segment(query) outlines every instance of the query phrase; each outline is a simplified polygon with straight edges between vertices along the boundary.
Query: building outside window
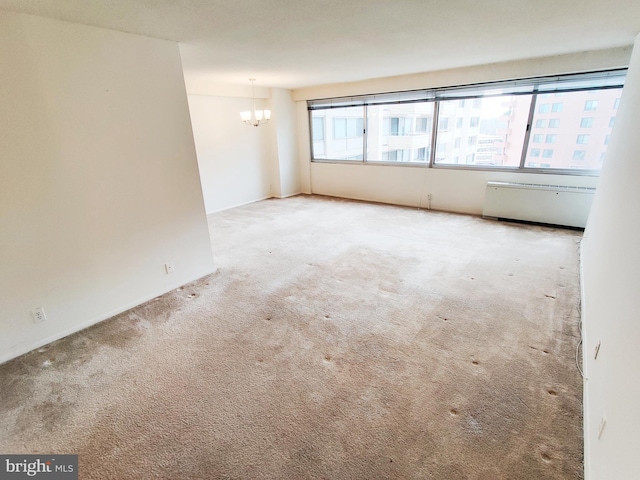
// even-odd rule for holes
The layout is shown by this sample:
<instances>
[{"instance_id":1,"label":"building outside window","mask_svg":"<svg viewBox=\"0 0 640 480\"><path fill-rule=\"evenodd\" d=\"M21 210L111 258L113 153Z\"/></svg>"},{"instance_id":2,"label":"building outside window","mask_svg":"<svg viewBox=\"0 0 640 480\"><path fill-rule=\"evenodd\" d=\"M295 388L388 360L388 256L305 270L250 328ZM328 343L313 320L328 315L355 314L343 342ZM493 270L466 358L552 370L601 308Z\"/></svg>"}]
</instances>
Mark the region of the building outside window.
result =
<instances>
[{"instance_id":1,"label":"building outside window","mask_svg":"<svg viewBox=\"0 0 640 480\"><path fill-rule=\"evenodd\" d=\"M598 105L598 100L587 100L585 103L584 111L592 111L597 109Z\"/></svg>"},{"instance_id":2,"label":"building outside window","mask_svg":"<svg viewBox=\"0 0 640 480\"><path fill-rule=\"evenodd\" d=\"M594 123L594 117L587 117L581 119L580 127L583 128L592 128Z\"/></svg>"},{"instance_id":3,"label":"building outside window","mask_svg":"<svg viewBox=\"0 0 640 480\"><path fill-rule=\"evenodd\" d=\"M393 117L389 118L385 118L383 125L383 135L401 136L410 134L412 131L412 125L411 118L399 117Z\"/></svg>"}]
</instances>

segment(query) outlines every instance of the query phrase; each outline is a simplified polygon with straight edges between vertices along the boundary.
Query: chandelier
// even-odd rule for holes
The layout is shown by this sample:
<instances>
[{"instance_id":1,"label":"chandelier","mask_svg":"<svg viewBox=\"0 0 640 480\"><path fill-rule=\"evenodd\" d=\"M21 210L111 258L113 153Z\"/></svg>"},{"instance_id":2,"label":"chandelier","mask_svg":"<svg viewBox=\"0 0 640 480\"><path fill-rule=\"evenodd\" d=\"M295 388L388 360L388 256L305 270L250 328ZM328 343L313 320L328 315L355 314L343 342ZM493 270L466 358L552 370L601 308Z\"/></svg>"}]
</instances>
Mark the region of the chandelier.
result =
<instances>
[{"instance_id":1,"label":"chandelier","mask_svg":"<svg viewBox=\"0 0 640 480\"><path fill-rule=\"evenodd\" d=\"M253 110L240 112L240 116L243 122L256 127L270 120L271 112L270 110L256 110L255 88L254 85L255 79L253 78L248 79L252 84L252 90Z\"/></svg>"}]
</instances>

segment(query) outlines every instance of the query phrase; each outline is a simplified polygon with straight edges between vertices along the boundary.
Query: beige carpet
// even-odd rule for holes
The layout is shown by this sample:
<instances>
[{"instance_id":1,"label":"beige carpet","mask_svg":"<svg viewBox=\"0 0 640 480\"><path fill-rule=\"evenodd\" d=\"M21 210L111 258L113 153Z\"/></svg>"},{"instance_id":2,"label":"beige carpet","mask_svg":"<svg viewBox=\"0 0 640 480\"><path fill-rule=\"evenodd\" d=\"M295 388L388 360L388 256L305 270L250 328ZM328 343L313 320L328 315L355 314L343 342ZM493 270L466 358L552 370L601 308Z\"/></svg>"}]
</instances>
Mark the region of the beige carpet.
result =
<instances>
[{"instance_id":1,"label":"beige carpet","mask_svg":"<svg viewBox=\"0 0 640 480\"><path fill-rule=\"evenodd\" d=\"M578 336L578 244L581 232L489 221L474 217L300 195L286 200L268 200L210 216L210 226L217 273L63 340L0 366L0 453L79 453L81 479L484 479L582 479L581 379L574 362Z\"/></svg>"}]
</instances>

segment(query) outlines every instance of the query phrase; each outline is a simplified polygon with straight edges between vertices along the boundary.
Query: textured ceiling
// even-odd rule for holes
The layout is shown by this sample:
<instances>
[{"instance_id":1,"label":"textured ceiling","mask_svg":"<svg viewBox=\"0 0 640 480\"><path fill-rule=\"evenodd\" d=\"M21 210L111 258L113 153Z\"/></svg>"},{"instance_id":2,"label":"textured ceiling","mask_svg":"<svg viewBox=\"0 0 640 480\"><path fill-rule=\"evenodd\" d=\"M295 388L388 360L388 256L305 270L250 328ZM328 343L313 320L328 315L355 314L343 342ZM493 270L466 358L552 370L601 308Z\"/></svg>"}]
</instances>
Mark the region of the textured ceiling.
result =
<instances>
[{"instance_id":1,"label":"textured ceiling","mask_svg":"<svg viewBox=\"0 0 640 480\"><path fill-rule=\"evenodd\" d=\"M246 84L249 77L255 77L264 86L291 88L388 76L630 45L640 30L640 1L636 0L433 0L318 0L314 1L288 0L0 0L0 9L32 14L180 42L185 76L222 84Z\"/></svg>"}]
</instances>

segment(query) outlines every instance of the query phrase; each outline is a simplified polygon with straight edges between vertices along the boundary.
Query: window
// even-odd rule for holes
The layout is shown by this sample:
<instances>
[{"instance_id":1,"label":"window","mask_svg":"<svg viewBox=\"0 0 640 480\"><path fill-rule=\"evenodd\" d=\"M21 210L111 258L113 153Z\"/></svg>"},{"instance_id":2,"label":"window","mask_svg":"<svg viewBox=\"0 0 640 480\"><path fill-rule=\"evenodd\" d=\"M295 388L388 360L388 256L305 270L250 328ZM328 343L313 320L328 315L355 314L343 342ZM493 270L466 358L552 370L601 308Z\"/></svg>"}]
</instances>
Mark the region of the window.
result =
<instances>
[{"instance_id":1,"label":"window","mask_svg":"<svg viewBox=\"0 0 640 480\"><path fill-rule=\"evenodd\" d=\"M545 134L545 143L550 140L547 145L554 145L554 153L550 159L551 169L575 170L577 168L584 170L596 170L600 168L599 156L601 152L607 148L603 143L604 136L612 131L607 127L611 117L611 110L602 109L590 110L588 116L582 112L589 101L594 105L613 105L615 98L620 97L620 89L610 89L575 91L566 92L563 98L564 111L554 113L554 118L548 120L548 127L554 126L553 133L554 137L550 138ZM585 150L585 158L578 163L572 158L575 150ZM533 125L540 118L549 116L535 112L533 116ZM530 139L530 146L537 146L541 143L533 143L534 129ZM528 164L527 157L536 162L528 150L525 160L525 165ZM589 133L578 140L578 135L584 134ZM576 148L577 144L586 148Z\"/></svg>"},{"instance_id":2,"label":"window","mask_svg":"<svg viewBox=\"0 0 640 480\"><path fill-rule=\"evenodd\" d=\"M312 119L313 137L315 141L324 141L324 117L317 117Z\"/></svg>"},{"instance_id":3,"label":"window","mask_svg":"<svg viewBox=\"0 0 640 480\"><path fill-rule=\"evenodd\" d=\"M403 149L401 150L394 150L383 153L383 161L396 161L405 162L409 161L410 157L410 149Z\"/></svg>"},{"instance_id":4,"label":"window","mask_svg":"<svg viewBox=\"0 0 640 480\"><path fill-rule=\"evenodd\" d=\"M366 108L367 114L366 152L365 161L370 162L424 162L429 160L432 133L434 102L417 102L416 103L402 104L371 105Z\"/></svg>"},{"instance_id":5,"label":"window","mask_svg":"<svg viewBox=\"0 0 640 480\"><path fill-rule=\"evenodd\" d=\"M612 114L618 106L626 71L622 69L605 72L554 76L401 92L395 92L308 101L312 161L330 160L370 162L427 163L428 167L446 167L453 164L482 169L500 168L504 169L541 168L575 174L588 174L601 168L615 118ZM433 117L437 109L439 118ZM434 131L434 121L439 127Z\"/></svg>"},{"instance_id":6,"label":"window","mask_svg":"<svg viewBox=\"0 0 640 480\"><path fill-rule=\"evenodd\" d=\"M476 110L464 112L464 125L477 125L481 128L455 133L463 136L453 138L450 134L439 134L436 139L436 148L435 165L446 165L456 163L454 159L454 153L467 165L475 165L519 167L531 101L531 95L509 96L484 97L473 103L477 106ZM458 100L444 100L439 102L440 116L444 112L451 112L458 104ZM511 128L511 133L508 140L504 133L511 120L516 127ZM458 110L458 115L463 113Z\"/></svg>"},{"instance_id":7,"label":"window","mask_svg":"<svg viewBox=\"0 0 640 480\"><path fill-rule=\"evenodd\" d=\"M584 111L592 111L597 109L598 105L598 100L587 100L585 103Z\"/></svg>"},{"instance_id":8,"label":"window","mask_svg":"<svg viewBox=\"0 0 640 480\"><path fill-rule=\"evenodd\" d=\"M312 154L314 159L352 160L363 160L363 139L364 111L362 107L348 107L326 110L311 111Z\"/></svg>"},{"instance_id":9,"label":"window","mask_svg":"<svg viewBox=\"0 0 640 480\"><path fill-rule=\"evenodd\" d=\"M418 118L416 118L416 126L415 131L418 132L426 132L431 129L431 125L430 118L422 117Z\"/></svg>"},{"instance_id":10,"label":"window","mask_svg":"<svg viewBox=\"0 0 640 480\"><path fill-rule=\"evenodd\" d=\"M414 160L419 161L424 161L428 159L427 156L427 149L426 147L422 147L415 150L414 156Z\"/></svg>"},{"instance_id":11,"label":"window","mask_svg":"<svg viewBox=\"0 0 640 480\"><path fill-rule=\"evenodd\" d=\"M604 144L607 145L609 144L610 140L610 135L606 135L605 137Z\"/></svg>"},{"instance_id":12,"label":"window","mask_svg":"<svg viewBox=\"0 0 640 480\"><path fill-rule=\"evenodd\" d=\"M354 138L363 136L363 118L333 118L333 138L337 139Z\"/></svg>"},{"instance_id":13,"label":"window","mask_svg":"<svg viewBox=\"0 0 640 480\"><path fill-rule=\"evenodd\" d=\"M324 112L320 112L316 117L314 111L314 115L311 120L312 130L312 149L314 158L323 158L326 153L325 130L325 119Z\"/></svg>"},{"instance_id":14,"label":"window","mask_svg":"<svg viewBox=\"0 0 640 480\"><path fill-rule=\"evenodd\" d=\"M581 119L580 126L582 128L589 128L593 127L594 121L594 117L586 117Z\"/></svg>"},{"instance_id":15,"label":"window","mask_svg":"<svg viewBox=\"0 0 640 480\"><path fill-rule=\"evenodd\" d=\"M402 136L407 135L411 133L411 118L399 117L391 117L383 119L383 135L388 136Z\"/></svg>"}]
</instances>

